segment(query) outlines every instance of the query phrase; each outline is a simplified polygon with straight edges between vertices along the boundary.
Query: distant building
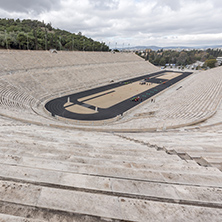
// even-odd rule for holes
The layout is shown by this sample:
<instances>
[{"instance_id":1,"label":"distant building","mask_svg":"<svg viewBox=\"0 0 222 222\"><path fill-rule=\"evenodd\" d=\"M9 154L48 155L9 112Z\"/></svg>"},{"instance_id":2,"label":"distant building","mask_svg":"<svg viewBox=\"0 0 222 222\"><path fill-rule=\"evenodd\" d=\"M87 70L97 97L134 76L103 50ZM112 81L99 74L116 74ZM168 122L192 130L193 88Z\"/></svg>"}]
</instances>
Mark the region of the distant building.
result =
<instances>
[{"instance_id":1,"label":"distant building","mask_svg":"<svg viewBox=\"0 0 222 222\"><path fill-rule=\"evenodd\" d=\"M221 65L222 63L222 57L218 57L216 58L218 65Z\"/></svg>"},{"instance_id":2,"label":"distant building","mask_svg":"<svg viewBox=\"0 0 222 222\"><path fill-rule=\"evenodd\" d=\"M50 53L57 53L57 50L55 49L50 49L50 51L49 49Z\"/></svg>"}]
</instances>

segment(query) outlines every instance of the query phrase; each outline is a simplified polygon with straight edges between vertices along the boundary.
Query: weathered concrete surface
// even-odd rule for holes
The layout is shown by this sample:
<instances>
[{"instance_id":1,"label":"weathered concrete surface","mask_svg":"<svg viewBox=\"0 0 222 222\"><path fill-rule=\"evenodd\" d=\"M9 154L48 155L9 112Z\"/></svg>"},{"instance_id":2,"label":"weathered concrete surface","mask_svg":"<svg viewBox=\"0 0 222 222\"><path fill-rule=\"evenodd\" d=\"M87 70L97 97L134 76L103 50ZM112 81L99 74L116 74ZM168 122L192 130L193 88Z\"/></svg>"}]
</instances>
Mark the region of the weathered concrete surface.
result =
<instances>
[{"instance_id":1,"label":"weathered concrete surface","mask_svg":"<svg viewBox=\"0 0 222 222\"><path fill-rule=\"evenodd\" d=\"M207 116L214 110L221 97L221 80L216 78L221 74L219 69L211 70L203 75L196 74L191 78L183 82L183 89L191 89L196 83L207 81L202 79L209 75L213 78L211 84L195 88L195 94L186 94L186 90L172 101L165 100L178 92L174 87L161 95L152 106L142 106L137 111L132 113L117 124L102 127L123 129L135 127L140 130L153 126L162 132L144 133L137 133L89 132L72 129L70 124L66 124L50 117L45 118L34 113L30 106L35 103L34 97L48 98L64 87L62 84L55 88L47 82L44 76L52 76L56 69L54 83L59 83L60 72L67 74L67 79L72 77L63 64L59 67L47 70L47 62L42 61L42 68L33 67L33 74L35 79L42 80L52 94L48 95L46 91L42 90L41 97L38 93L41 87L37 81L28 83L23 79L31 73L15 70L14 63L3 70L0 82L0 105L1 113L26 121L22 122L0 116L0 221L22 221L26 222L49 221L76 221L80 222L115 221L196 221L204 222L213 221L221 221L222 213L221 131L221 107L213 118L197 126L183 128L176 130L168 130L165 123L171 125L185 123L189 120L197 120ZM135 61L135 56L130 56L120 63L115 64L116 58L112 60L111 56L109 61L112 65L99 64L106 72L115 65L117 73L118 68L130 70L131 76L134 72L133 68L140 67L137 73L142 73L147 64L140 68L141 61ZM98 67L94 64L84 70L97 73ZM81 67L75 68L76 76L81 75ZM156 108L156 117L147 115ZM70 128L55 128L51 125L69 126ZM189 97L197 95L190 104ZM25 67L30 68L30 63L24 63ZM185 94L184 102L178 103ZM57 63L61 62L61 58L55 58ZM41 123L33 126L32 122ZM18 88L26 90L26 94ZM78 62L83 61L77 56ZM27 51L23 55L30 55ZM40 76L42 70L46 72ZM190 87L190 81L194 82ZM213 97L213 103L209 103ZM208 92L203 94L204 89ZM5 74L12 72L9 76ZM31 93L33 97L27 95Z\"/></svg>"},{"instance_id":2,"label":"weathered concrete surface","mask_svg":"<svg viewBox=\"0 0 222 222\"><path fill-rule=\"evenodd\" d=\"M222 172L217 168L200 166L193 160L185 160L176 155L167 154L167 149L160 149L156 146L150 145L154 134L131 134L117 135L109 133L84 132L72 130L64 130L47 127L23 124L3 118L0 122L0 209L3 221L8 219L22 221L27 217L27 221L101 221L106 220L117 221L121 220L132 221L180 221L185 218L189 221L209 221L209 217L215 221L220 221L222 209ZM147 138L140 142L141 138Z\"/></svg>"}]
</instances>

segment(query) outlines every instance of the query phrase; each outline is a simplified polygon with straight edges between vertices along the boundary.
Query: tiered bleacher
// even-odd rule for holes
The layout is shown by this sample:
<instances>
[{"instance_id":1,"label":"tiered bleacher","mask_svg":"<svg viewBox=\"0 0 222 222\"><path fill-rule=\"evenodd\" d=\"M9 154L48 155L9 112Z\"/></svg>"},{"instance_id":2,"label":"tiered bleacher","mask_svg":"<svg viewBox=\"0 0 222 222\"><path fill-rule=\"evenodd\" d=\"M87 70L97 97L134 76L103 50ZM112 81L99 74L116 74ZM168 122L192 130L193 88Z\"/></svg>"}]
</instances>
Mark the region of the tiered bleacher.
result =
<instances>
[{"instance_id":1,"label":"tiered bleacher","mask_svg":"<svg viewBox=\"0 0 222 222\"><path fill-rule=\"evenodd\" d=\"M16 51L12 50L9 51L3 50L0 51L1 61L4 66L0 72L3 75L13 71L24 70L46 68L64 67L71 66L78 66L102 64L109 64L116 63L114 64L122 63L139 62L144 61L139 57L132 53L114 53L108 52L110 53L104 52L66 52L60 51L57 53L51 53L47 51L19 51L21 50Z\"/></svg>"},{"instance_id":2,"label":"tiered bleacher","mask_svg":"<svg viewBox=\"0 0 222 222\"><path fill-rule=\"evenodd\" d=\"M2 51L0 53L1 68L0 73L0 208L0 221L52 222L65 221L91 222L102 221L145 221L221 221L222 203L222 173L216 165L206 166L192 158L185 157L180 151L186 154L186 146L203 151L210 150L212 141L206 140L208 134L199 134L195 135L195 128L190 134L177 134L177 131L146 134L113 134L114 129L121 131L133 130L158 129L163 128L164 124L172 126L202 119L215 111L221 98L221 68L195 74L158 96L155 103L148 102L124 116L118 123L95 127L91 126L83 127L83 131L47 115L43 110L44 102L57 96L70 92L75 92L99 85L105 85L111 80L115 81L158 71L156 67L132 54L118 53L78 52L59 52L53 55L48 52L16 51ZM209 136L218 142L213 148L217 150L221 140L219 126L217 132ZM184 137L188 142L192 135L192 140L188 145L181 142ZM93 132L94 129L110 131L109 133ZM206 139L200 144L201 135ZM183 87L177 90L180 85Z\"/></svg>"},{"instance_id":3,"label":"tiered bleacher","mask_svg":"<svg viewBox=\"0 0 222 222\"><path fill-rule=\"evenodd\" d=\"M218 67L207 71L196 73L166 91L162 94L157 96L154 103L149 102L145 105L138 107L132 112L125 115L121 122L115 124L115 128L121 129L127 131L133 128L137 130L150 130L148 129L156 130L179 127L187 125L191 125L205 120L213 115L216 111L222 100L222 67Z\"/></svg>"},{"instance_id":4,"label":"tiered bleacher","mask_svg":"<svg viewBox=\"0 0 222 222\"><path fill-rule=\"evenodd\" d=\"M33 110L34 108L36 112L36 106L41 104L39 112L44 114L43 109L45 101L68 93L72 93L103 85L107 85L112 81L119 81L131 77L142 75L146 73L150 73L158 70L157 68L134 54L130 53L92 52L65 52L51 53L47 51L13 51L0 50L0 59L3 66L0 71L0 78L2 89L0 108L5 115L5 108L9 110L8 114L12 115L11 110L17 109L21 111L19 116L22 118L34 120L40 118L39 122L43 122L41 117L32 118ZM31 117L28 116L26 110L30 113ZM25 117L21 112L26 112ZM14 116L18 116L16 112Z\"/></svg>"},{"instance_id":5,"label":"tiered bleacher","mask_svg":"<svg viewBox=\"0 0 222 222\"><path fill-rule=\"evenodd\" d=\"M120 136L106 133L75 131L21 124L12 126L7 120L2 120L5 126L0 128L0 187L1 191L0 200L0 216L7 221L24 218L26 222L35 220L42 221L148 221L209 221L220 221L222 194L221 190L222 174L217 168L207 168L200 166L193 160L184 160L175 155L170 155L157 147L138 143Z\"/></svg>"},{"instance_id":6,"label":"tiered bleacher","mask_svg":"<svg viewBox=\"0 0 222 222\"><path fill-rule=\"evenodd\" d=\"M0 59L4 62L4 66L1 70L1 74L0 78L1 84L0 110L2 108L4 113L5 108L13 111L17 109L33 114L33 110L44 116L47 116L43 109L45 102L56 97L85 90L91 88L108 84L111 81L118 81L137 76L158 71L158 69L149 63L143 60L134 54L130 53L84 52L62 52L54 53L39 51L12 51L0 50ZM202 72L199 72L183 81L178 89L178 84L157 97L155 104L148 103L125 114L122 120L112 125L108 125L106 129L131 131L133 127L135 130L142 129L146 130L149 129L156 130L181 126L203 121L214 114L221 100L222 90L222 82L221 67ZM28 118L27 113L24 118Z\"/></svg>"}]
</instances>

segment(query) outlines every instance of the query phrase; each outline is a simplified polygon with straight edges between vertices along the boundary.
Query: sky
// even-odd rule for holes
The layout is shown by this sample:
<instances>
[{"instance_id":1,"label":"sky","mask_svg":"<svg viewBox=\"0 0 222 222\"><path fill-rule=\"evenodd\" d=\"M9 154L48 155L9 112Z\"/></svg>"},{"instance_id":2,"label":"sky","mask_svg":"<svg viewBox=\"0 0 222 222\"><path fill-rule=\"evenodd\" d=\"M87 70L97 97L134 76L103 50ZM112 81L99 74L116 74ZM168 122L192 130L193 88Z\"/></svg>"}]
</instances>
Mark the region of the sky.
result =
<instances>
[{"instance_id":1,"label":"sky","mask_svg":"<svg viewBox=\"0 0 222 222\"><path fill-rule=\"evenodd\" d=\"M169 46L199 46L222 45L222 0L0 0L0 18L29 19L35 19L47 23L51 23L53 27L76 33L82 32L82 34L97 41L104 42L111 48L123 48L135 46L149 46L154 45L162 47Z\"/></svg>"}]
</instances>

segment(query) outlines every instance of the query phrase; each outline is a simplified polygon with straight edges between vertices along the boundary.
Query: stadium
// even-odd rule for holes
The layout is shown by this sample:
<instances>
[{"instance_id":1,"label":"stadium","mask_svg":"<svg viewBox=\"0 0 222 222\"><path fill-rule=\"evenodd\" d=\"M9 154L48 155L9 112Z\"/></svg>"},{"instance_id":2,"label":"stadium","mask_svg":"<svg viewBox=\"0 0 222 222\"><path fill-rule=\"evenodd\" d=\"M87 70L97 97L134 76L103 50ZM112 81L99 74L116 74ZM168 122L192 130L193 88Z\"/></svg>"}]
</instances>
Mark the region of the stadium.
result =
<instances>
[{"instance_id":1,"label":"stadium","mask_svg":"<svg viewBox=\"0 0 222 222\"><path fill-rule=\"evenodd\" d=\"M133 53L59 51L55 54L48 51L32 51L0 50L0 112L1 138L0 142L1 162L1 194L0 221L142 221L222 221L222 109L221 105L222 93L222 67L197 72L161 70Z\"/></svg>"}]
</instances>

